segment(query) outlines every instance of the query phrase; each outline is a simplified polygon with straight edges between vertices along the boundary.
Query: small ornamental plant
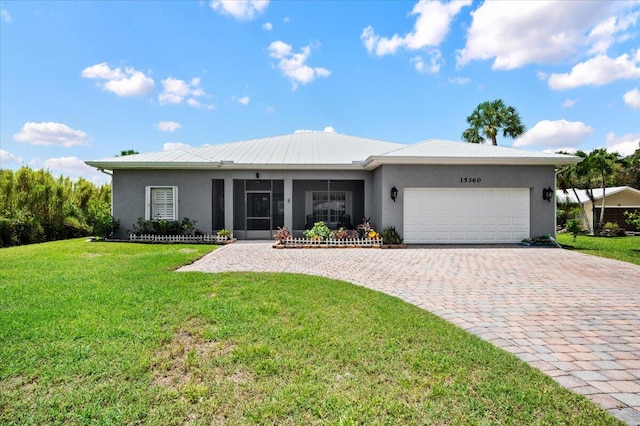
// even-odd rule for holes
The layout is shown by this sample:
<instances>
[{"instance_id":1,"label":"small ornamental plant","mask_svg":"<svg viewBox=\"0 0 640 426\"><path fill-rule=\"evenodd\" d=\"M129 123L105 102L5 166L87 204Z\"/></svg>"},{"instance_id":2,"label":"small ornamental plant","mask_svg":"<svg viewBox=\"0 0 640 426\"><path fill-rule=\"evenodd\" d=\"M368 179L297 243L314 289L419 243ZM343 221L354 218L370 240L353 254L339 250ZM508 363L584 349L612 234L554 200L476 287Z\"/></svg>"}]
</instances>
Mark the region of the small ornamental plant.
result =
<instances>
[{"instance_id":1,"label":"small ornamental plant","mask_svg":"<svg viewBox=\"0 0 640 426\"><path fill-rule=\"evenodd\" d=\"M306 238L317 240L321 240L330 239L332 236L332 231L328 227L323 221L321 221L314 223L314 226L310 229L303 232Z\"/></svg>"},{"instance_id":2,"label":"small ornamental plant","mask_svg":"<svg viewBox=\"0 0 640 426\"><path fill-rule=\"evenodd\" d=\"M379 238L380 234L375 231L370 222L370 218L364 217L362 223L358 225L356 230L359 238L366 239L374 239Z\"/></svg>"},{"instance_id":3,"label":"small ornamental plant","mask_svg":"<svg viewBox=\"0 0 640 426\"><path fill-rule=\"evenodd\" d=\"M231 231L227 229L222 229L216 232L216 236L230 238L231 234Z\"/></svg>"},{"instance_id":4,"label":"small ornamental plant","mask_svg":"<svg viewBox=\"0 0 640 426\"><path fill-rule=\"evenodd\" d=\"M278 227L278 231L274 234L274 238L276 241L284 243L287 240L291 238L291 234L287 227L283 226L284 227Z\"/></svg>"}]
</instances>

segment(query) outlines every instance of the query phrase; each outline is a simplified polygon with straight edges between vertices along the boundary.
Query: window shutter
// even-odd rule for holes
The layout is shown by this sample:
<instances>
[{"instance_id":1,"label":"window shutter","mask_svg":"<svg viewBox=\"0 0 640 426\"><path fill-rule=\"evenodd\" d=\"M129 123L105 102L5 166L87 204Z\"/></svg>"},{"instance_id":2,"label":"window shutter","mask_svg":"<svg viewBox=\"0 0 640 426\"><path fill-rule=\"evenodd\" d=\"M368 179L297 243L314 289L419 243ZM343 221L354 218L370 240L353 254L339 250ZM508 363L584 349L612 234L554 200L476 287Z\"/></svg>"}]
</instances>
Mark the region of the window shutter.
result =
<instances>
[{"instance_id":1,"label":"window shutter","mask_svg":"<svg viewBox=\"0 0 640 426\"><path fill-rule=\"evenodd\" d=\"M146 202L146 209L145 214L146 220L177 220L178 214L177 201L177 186L167 187L146 187L146 192L145 196Z\"/></svg>"}]
</instances>

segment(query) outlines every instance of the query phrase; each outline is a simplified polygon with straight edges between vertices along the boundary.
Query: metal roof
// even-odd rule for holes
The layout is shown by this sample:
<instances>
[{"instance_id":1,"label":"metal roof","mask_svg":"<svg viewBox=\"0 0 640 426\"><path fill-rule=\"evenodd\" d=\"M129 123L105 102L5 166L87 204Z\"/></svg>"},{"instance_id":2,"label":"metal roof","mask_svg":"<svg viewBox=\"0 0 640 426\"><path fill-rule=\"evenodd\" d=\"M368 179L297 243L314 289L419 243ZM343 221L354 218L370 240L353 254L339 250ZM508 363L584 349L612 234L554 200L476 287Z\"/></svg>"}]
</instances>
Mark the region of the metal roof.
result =
<instances>
[{"instance_id":1,"label":"metal roof","mask_svg":"<svg viewBox=\"0 0 640 426\"><path fill-rule=\"evenodd\" d=\"M123 168L202 168L255 166L301 168L311 166L332 166L355 168L361 168L360 162L372 155L380 154L406 146L403 144L326 132L304 132L280 136L215 145L118 157L92 161L86 161L88 165L104 169Z\"/></svg>"},{"instance_id":2,"label":"metal roof","mask_svg":"<svg viewBox=\"0 0 640 426\"><path fill-rule=\"evenodd\" d=\"M552 154L541 152L520 150L516 148L445 140L431 139L397 149L378 156L374 155L367 160L364 165L368 168L374 168L381 164L491 164L514 165L523 164L554 165L578 163L582 158L569 155L559 154Z\"/></svg>"},{"instance_id":3,"label":"metal roof","mask_svg":"<svg viewBox=\"0 0 640 426\"><path fill-rule=\"evenodd\" d=\"M271 168L288 169L373 169L382 164L548 164L555 165L577 163L582 159L572 156L519 150L515 148L439 140L428 140L411 145L325 132L305 132L286 135L222 144L116 157L85 162L89 165L101 169L133 169L142 168L162 169L166 168L181 169L241 168L266 169Z\"/></svg>"},{"instance_id":4,"label":"metal roof","mask_svg":"<svg viewBox=\"0 0 640 426\"><path fill-rule=\"evenodd\" d=\"M556 196L563 200L567 198L570 203L583 203L591 201L585 189L575 189L575 191L570 187L566 192L562 190L556 190ZM640 190L627 186L619 186L615 187L607 187L605 192L606 196L614 195L619 192L626 191L640 195ZM601 199L603 192L602 188L594 188L592 191L594 199L597 200ZM575 194L576 192L578 197L577 200Z\"/></svg>"}]
</instances>

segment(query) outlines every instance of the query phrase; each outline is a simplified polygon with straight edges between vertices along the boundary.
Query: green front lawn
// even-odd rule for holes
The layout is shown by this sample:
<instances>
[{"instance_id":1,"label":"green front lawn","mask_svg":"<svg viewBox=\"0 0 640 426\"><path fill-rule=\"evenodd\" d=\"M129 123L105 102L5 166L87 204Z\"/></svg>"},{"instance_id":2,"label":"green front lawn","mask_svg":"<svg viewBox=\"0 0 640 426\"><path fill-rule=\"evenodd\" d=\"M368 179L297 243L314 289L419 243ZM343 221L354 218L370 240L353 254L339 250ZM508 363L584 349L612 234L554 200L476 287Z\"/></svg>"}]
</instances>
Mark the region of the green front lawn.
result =
<instances>
[{"instance_id":1,"label":"green front lawn","mask_svg":"<svg viewBox=\"0 0 640 426\"><path fill-rule=\"evenodd\" d=\"M581 235L578 236L574 243L572 234L562 233L557 233L557 240L564 248L573 249L581 252L607 258L615 259L640 265L640 236L614 237L600 237Z\"/></svg>"},{"instance_id":2,"label":"green front lawn","mask_svg":"<svg viewBox=\"0 0 640 426\"><path fill-rule=\"evenodd\" d=\"M509 354L416 307L380 293L335 280L298 275L241 273L211 274L172 272L177 266L194 260L212 248L204 246L92 243L78 240L0 249L0 424L326 424L620 424L582 396L567 391L548 377Z\"/></svg>"}]
</instances>

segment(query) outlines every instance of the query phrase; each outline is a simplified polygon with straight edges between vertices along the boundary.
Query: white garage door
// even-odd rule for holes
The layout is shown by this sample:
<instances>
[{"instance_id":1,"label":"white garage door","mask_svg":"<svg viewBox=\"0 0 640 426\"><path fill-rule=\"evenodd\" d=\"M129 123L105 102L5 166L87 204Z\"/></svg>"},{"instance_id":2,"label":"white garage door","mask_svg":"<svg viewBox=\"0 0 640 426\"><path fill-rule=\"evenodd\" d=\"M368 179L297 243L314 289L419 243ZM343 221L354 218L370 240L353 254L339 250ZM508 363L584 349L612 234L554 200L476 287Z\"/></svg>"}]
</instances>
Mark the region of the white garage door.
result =
<instances>
[{"instance_id":1,"label":"white garage door","mask_svg":"<svg viewBox=\"0 0 640 426\"><path fill-rule=\"evenodd\" d=\"M508 243L519 242L523 239L529 237L529 188L404 188L404 239L406 243L432 243L445 244L468 243Z\"/></svg>"}]
</instances>

